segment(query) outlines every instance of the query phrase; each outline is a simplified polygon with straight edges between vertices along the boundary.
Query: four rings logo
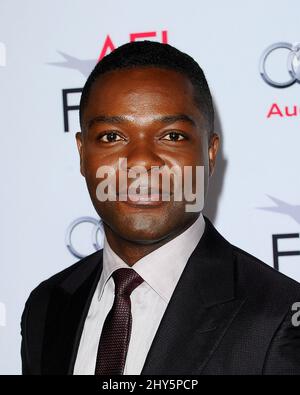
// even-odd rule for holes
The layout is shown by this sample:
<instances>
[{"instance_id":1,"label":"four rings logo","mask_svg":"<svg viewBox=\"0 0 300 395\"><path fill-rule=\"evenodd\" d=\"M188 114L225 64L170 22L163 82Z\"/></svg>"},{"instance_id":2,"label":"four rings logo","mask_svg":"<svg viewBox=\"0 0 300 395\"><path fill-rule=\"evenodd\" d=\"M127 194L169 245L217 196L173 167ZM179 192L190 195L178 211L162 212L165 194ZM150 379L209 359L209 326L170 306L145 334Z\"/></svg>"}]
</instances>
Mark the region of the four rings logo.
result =
<instances>
[{"instance_id":1,"label":"four rings logo","mask_svg":"<svg viewBox=\"0 0 300 395\"><path fill-rule=\"evenodd\" d=\"M74 230L80 226L80 225L88 223L93 225L91 237L91 244L95 251L99 250L103 248L103 242L104 232L103 228L102 221L91 217L80 217L72 222L67 229L65 238L65 242L68 249L71 254L77 258L82 259L87 255L77 250L76 246L75 248L74 241L72 237ZM101 242L98 242L99 238L101 238Z\"/></svg>"},{"instance_id":2,"label":"four rings logo","mask_svg":"<svg viewBox=\"0 0 300 395\"><path fill-rule=\"evenodd\" d=\"M300 43L292 44L284 42L279 42L268 47L263 53L261 57L260 64L260 73L265 82L274 87L279 88L284 88L288 87L292 85L296 82L300 83ZM268 60L271 53L281 49L288 49L287 63L288 79L283 82L276 81L270 77L269 72L267 69L266 64Z\"/></svg>"}]
</instances>

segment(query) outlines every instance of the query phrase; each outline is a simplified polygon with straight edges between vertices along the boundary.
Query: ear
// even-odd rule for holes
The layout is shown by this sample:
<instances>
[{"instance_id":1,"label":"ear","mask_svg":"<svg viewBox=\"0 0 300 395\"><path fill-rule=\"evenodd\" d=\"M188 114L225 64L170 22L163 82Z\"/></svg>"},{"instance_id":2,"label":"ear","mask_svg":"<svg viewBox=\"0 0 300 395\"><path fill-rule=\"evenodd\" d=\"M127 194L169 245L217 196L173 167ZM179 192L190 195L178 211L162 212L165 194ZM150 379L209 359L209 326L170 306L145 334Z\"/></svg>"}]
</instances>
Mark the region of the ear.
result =
<instances>
[{"instance_id":1,"label":"ear","mask_svg":"<svg viewBox=\"0 0 300 395\"><path fill-rule=\"evenodd\" d=\"M83 151L83 137L82 132L77 132L76 135L76 141L79 154L80 158L80 171L83 177L85 177L84 167L83 164L84 160L83 160L84 155Z\"/></svg>"},{"instance_id":2,"label":"ear","mask_svg":"<svg viewBox=\"0 0 300 395\"><path fill-rule=\"evenodd\" d=\"M209 175L212 176L215 168L216 160L219 147L220 140L219 136L215 133L214 132L210 138L209 145Z\"/></svg>"}]
</instances>

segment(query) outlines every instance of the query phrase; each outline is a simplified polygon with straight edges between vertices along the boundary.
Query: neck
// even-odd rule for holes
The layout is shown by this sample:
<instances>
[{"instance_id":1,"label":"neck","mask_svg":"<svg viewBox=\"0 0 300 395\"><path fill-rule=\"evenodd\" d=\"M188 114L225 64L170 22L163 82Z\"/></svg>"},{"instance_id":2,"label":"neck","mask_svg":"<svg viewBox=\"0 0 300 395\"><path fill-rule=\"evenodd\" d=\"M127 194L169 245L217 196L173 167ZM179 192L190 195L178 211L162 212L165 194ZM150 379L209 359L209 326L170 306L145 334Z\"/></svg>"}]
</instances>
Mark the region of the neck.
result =
<instances>
[{"instance_id":1,"label":"neck","mask_svg":"<svg viewBox=\"0 0 300 395\"><path fill-rule=\"evenodd\" d=\"M139 260L153 251L159 248L168 242L182 233L188 228L195 222L197 218L195 218L189 222L183 227L179 229L179 231L172 233L168 235L164 238L150 243L143 243L135 241L125 239L113 231L108 225L104 223L104 229L106 238L112 250L125 262L130 266L132 266Z\"/></svg>"}]
</instances>

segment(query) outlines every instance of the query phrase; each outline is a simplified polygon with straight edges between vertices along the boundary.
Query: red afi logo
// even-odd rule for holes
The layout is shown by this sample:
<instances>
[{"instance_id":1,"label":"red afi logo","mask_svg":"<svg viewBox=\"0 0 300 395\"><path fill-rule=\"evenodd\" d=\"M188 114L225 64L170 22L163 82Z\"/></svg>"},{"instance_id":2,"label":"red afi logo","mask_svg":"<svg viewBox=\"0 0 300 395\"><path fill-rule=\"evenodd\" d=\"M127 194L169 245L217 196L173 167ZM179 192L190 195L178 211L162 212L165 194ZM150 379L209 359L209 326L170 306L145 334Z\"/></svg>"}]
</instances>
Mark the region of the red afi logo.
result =
<instances>
[{"instance_id":1,"label":"red afi logo","mask_svg":"<svg viewBox=\"0 0 300 395\"><path fill-rule=\"evenodd\" d=\"M158 33L154 31L146 32L130 33L129 36L129 42L133 42L141 39L145 39L156 38L160 35L162 44L166 44L168 43L168 39L167 30L162 30L159 35ZM112 52L116 47L113 42L110 36L111 35L107 35L105 39L104 44L100 53L98 60L99 61L105 56L106 56L108 52Z\"/></svg>"}]
</instances>

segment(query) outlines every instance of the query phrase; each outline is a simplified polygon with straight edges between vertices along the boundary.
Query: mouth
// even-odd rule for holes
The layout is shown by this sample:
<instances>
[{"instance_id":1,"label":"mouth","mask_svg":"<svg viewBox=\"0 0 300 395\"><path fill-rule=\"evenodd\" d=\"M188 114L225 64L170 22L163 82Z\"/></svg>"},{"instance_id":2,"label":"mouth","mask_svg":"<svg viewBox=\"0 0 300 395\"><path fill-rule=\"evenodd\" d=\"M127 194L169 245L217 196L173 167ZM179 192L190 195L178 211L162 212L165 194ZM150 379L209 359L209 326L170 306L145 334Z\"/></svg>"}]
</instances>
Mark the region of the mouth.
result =
<instances>
[{"instance_id":1,"label":"mouth","mask_svg":"<svg viewBox=\"0 0 300 395\"><path fill-rule=\"evenodd\" d=\"M147 189L140 188L139 192L135 191L131 191L123 192L117 194L117 200L133 206L159 206L166 203L166 202L170 201L173 194L170 192L163 191L159 189L152 189L145 188Z\"/></svg>"}]
</instances>

